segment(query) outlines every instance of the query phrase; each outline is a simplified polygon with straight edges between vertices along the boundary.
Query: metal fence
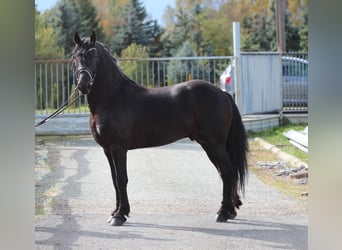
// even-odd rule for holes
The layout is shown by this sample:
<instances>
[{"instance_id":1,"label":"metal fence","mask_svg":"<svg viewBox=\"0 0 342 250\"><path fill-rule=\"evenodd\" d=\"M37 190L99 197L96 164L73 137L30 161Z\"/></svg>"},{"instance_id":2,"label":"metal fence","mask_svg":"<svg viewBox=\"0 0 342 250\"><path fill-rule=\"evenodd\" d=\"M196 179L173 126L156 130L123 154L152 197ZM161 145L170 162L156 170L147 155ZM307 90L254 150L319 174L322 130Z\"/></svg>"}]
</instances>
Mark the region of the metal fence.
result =
<instances>
[{"instance_id":1,"label":"metal fence","mask_svg":"<svg viewBox=\"0 0 342 250\"><path fill-rule=\"evenodd\" d=\"M50 114L67 100L70 95L75 87L75 76L70 60L49 60L45 61L35 61L35 102L36 114ZM71 108L64 112L70 113L77 112L85 112L81 105L85 102L80 100L74 104L72 108Z\"/></svg>"},{"instance_id":2,"label":"metal fence","mask_svg":"<svg viewBox=\"0 0 342 250\"><path fill-rule=\"evenodd\" d=\"M127 76L143 86L150 88L170 85L192 79L201 79L206 80L220 87L220 76L227 67L234 60L233 56L221 56L219 57L193 57L171 58L134 58L118 59L118 64ZM71 94L76 85L75 75L70 60L50 60L44 61L40 60L35 62L35 100L36 116L45 116L53 112L66 101ZM282 81L283 111L307 111L307 92L308 87L307 70L307 53L299 54L290 53L292 54L282 54L283 74ZM64 111L64 114L83 114L88 112L88 108L86 97L82 97L68 109Z\"/></svg>"},{"instance_id":3,"label":"metal fence","mask_svg":"<svg viewBox=\"0 0 342 250\"><path fill-rule=\"evenodd\" d=\"M201 79L206 80L218 86L219 86L219 77L224 70L233 60L233 56L221 56L219 57L192 57L170 58L133 58L117 59L120 67L125 73L129 77L138 83L149 88L165 86L174 84L192 79ZM40 60L35 62L35 99L36 115L47 115L51 113L68 100L68 99L76 85L75 73L69 60L52 60L44 61ZM86 97L81 97L72 107L63 112L66 114L87 113L88 111Z\"/></svg>"}]
</instances>

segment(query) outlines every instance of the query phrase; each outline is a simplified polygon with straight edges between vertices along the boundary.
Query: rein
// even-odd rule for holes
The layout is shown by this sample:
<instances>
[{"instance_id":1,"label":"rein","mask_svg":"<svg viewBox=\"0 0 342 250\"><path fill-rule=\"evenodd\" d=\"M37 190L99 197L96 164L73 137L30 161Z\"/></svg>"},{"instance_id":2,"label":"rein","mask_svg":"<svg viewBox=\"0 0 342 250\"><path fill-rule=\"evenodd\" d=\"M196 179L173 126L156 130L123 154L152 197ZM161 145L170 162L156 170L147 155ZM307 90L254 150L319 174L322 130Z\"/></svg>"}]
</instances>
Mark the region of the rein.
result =
<instances>
[{"instance_id":1,"label":"rein","mask_svg":"<svg viewBox=\"0 0 342 250\"><path fill-rule=\"evenodd\" d=\"M53 113L51 114L47 117L41 121L36 124L35 123L35 127L37 127L45 123L49 120L55 117L61 113L66 109L76 102L82 95L81 95L76 98L74 96L77 89L77 85L76 87L66 102L61 106Z\"/></svg>"}]
</instances>

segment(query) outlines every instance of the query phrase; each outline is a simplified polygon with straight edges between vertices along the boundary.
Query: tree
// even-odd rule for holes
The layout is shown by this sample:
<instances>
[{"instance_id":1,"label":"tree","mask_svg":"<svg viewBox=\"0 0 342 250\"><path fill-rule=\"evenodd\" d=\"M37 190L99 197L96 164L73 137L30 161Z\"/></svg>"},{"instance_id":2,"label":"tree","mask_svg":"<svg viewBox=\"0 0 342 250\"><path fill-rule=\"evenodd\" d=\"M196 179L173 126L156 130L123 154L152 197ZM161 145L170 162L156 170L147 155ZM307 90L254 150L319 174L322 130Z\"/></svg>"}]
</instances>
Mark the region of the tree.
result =
<instances>
[{"instance_id":1,"label":"tree","mask_svg":"<svg viewBox=\"0 0 342 250\"><path fill-rule=\"evenodd\" d=\"M120 66L124 73L129 77L141 84L146 84L146 85L151 82L152 72L149 66L148 61L135 60L131 60L131 59L136 58L142 59L143 58L148 58L148 53L146 47L134 43L132 44L122 51L121 57L125 59L124 61L120 61Z\"/></svg>"},{"instance_id":2,"label":"tree","mask_svg":"<svg viewBox=\"0 0 342 250\"><path fill-rule=\"evenodd\" d=\"M289 51L299 51L300 49L300 41L299 28L293 25L290 20L291 13L288 11L286 11L285 16L285 24L286 42L286 50Z\"/></svg>"},{"instance_id":3,"label":"tree","mask_svg":"<svg viewBox=\"0 0 342 250\"><path fill-rule=\"evenodd\" d=\"M176 12L176 19L174 29L172 32L171 37L171 41L175 49L174 49L172 54L178 53L180 53L175 50L185 44L184 43L185 41L190 40L190 34L192 34L192 29L191 20L188 14L181 8Z\"/></svg>"},{"instance_id":4,"label":"tree","mask_svg":"<svg viewBox=\"0 0 342 250\"><path fill-rule=\"evenodd\" d=\"M164 45L162 41L162 35L164 31L163 30L158 24L156 20L153 20L152 22L152 26L150 27L150 31L149 35L150 35L152 41L147 45L148 47L149 56L151 57L155 57L162 56L162 52L164 47Z\"/></svg>"},{"instance_id":5,"label":"tree","mask_svg":"<svg viewBox=\"0 0 342 250\"><path fill-rule=\"evenodd\" d=\"M88 36L94 30L99 40L102 40L104 37L103 31L98 19L96 10L90 1L91 0L61 0L51 11L48 15L48 21L53 27L57 35L59 44L64 50L66 59L70 57L72 50L74 46L73 37L74 32L78 32L84 36Z\"/></svg>"},{"instance_id":6,"label":"tree","mask_svg":"<svg viewBox=\"0 0 342 250\"><path fill-rule=\"evenodd\" d=\"M233 38L232 37L232 24L222 10L218 11L211 9L205 9L204 13L200 17L200 26L202 30L202 36L203 38L201 46L201 55L210 56L214 55L219 56L231 55L233 46L232 43Z\"/></svg>"},{"instance_id":7,"label":"tree","mask_svg":"<svg viewBox=\"0 0 342 250\"><path fill-rule=\"evenodd\" d=\"M256 13L252 16L245 16L242 20L242 43L241 48L245 51L277 51L276 36L276 26L275 1L271 0L269 8L269 14L267 15ZM293 25L290 11L286 9L285 16L285 24L286 46L287 51L299 51L301 47L300 42L299 28Z\"/></svg>"},{"instance_id":8,"label":"tree","mask_svg":"<svg viewBox=\"0 0 342 250\"><path fill-rule=\"evenodd\" d=\"M167 69L167 72L168 84L175 84L183 81L192 78L192 76L193 68L197 68L191 62L187 61L183 62L178 60L172 60L169 65ZM189 41L185 41L181 47L178 50L175 56L178 57L192 57L196 56Z\"/></svg>"},{"instance_id":9,"label":"tree","mask_svg":"<svg viewBox=\"0 0 342 250\"><path fill-rule=\"evenodd\" d=\"M134 43L138 45L146 46L151 54L153 51L153 44L161 33L161 30L155 21L146 20L147 16L146 10L139 0L130 0L123 10L122 18L119 24L114 27L113 33L115 34L111 42L112 48L117 55L121 55L121 51L126 48L130 45Z\"/></svg>"},{"instance_id":10,"label":"tree","mask_svg":"<svg viewBox=\"0 0 342 250\"><path fill-rule=\"evenodd\" d=\"M60 59L64 57L64 52L62 48L60 48L57 42L57 38L52 27L45 24L43 18L37 10L35 8L35 59Z\"/></svg>"},{"instance_id":11,"label":"tree","mask_svg":"<svg viewBox=\"0 0 342 250\"><path fill-rule=\"evenodd\" d=\"M308 51L308 17L307 13L303 16L304 21L303 25L299 32L300 40L300 45L301 51L306 52Z\"/></svg>"},{"instance_id":12,"label":"tree","mask_svg":"<svg viewBox=\"0 0 342 250\"><path fill-rule=\"evenodd\" d=\"M114 27L119 24L121 19L122 19L122 14L125 7L129 2L131 0L91 0L97 11L98 17L100 21L100 23L103 29L107 42L111 40L107 38L112 38L115 33L113 33L113 27Z\"/></svg>"},{"instance_id":13,"label":"tree","mask_svg":"<svg viewBox=\"0 0 342 250\"><path fill-rule=\"evenodd\" d=\"M35 9L35 59L39 60L60 59L64 57L64 53L63 49L59 47L57 42L57 38L52 27L45 24L43 16ZM45 102L46 98L46 94L48 95L51 93L46 91L46 90L51 88L52 85L55 90L56 88L56 84L50 82L45 84L40 84L43 79L47 78L47 72L41 70L41 65L37 67L39 73L36 74L36 91L37 89L36 102L37 108L46 108L48 104ZM55 95L53 98L51 97L52 104L54 104L58 101Z\"/></svg>"},{"instance_id":14,"label":"tree","mask_svg":"<svg viewBox=\"0 0 342 250\"><path fill-rule=\"evenodd\" d=\"M178 53L178 49L187 41L191 44L196 52L200 54L202 42L203 41L202 30L200 26L200 20L199 15L203 12L203 8L199 4L195 4L193 8L187 10L182 7L182 5L177 2L177 6L175 10L172 7L168 6L164 15L164 19L166 23L165 34L163 40L166 44L165 48L170 50L163 53L167 54L174 55Z\"/></svg>"},{"instance_id":15,"label":"tree","mask_svg":"<svg viewBox=\"0 0 342 250\"><path fill-rule=\"evenodd\" d=\"M252 17L245 17L242 22L242 27L243 31L242 36L243 36L242 43L243 41L241 48L245 51L271 51L271 39L268 32L269 22L268 24L264 15L256 14Z\"/></svg>"}]
</instances>

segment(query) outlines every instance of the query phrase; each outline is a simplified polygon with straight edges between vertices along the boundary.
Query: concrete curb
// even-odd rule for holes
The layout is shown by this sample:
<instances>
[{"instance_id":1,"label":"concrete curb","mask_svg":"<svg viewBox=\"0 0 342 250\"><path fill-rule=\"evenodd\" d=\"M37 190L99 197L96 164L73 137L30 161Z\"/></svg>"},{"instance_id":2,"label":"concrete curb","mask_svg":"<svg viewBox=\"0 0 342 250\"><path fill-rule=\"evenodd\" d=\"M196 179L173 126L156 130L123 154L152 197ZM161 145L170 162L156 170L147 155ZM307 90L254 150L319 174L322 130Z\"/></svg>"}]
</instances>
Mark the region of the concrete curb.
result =
<instances>
[{"instance_id":1,"label":"concrete curb","mask_svg":"<svg viewBox=\"0 0 342 250\"><path fill-rule=\"evenodd\" d=\"M55 118L40 126L35 128L35 134L38 135L90 135L89 122L89 114L81 114L79 115L61 115ZM36 124L45 117L43 116L37 116L35 119L35 124Z\"/></svg>"},{"instance_id":2,"label":"concrete curb","mask_svg":"<svg viewBox=\"0 0 342 250\"><path fill-rule=\"evenodd\" d=\"M284 152L277 147L273 145L268 143L260 138L255 138L254 140L267 150L269 150L274 153L278 156L283 160L288 162L295 167L299 167L304 166L307 171L308 169L308 164L305 163L296 157L288 154Z\"/></svg>"},{"instance_id":3,"label":"concrete curb","mask_svg":"<svg viewBox=\"0 0 342 250\"><path fill-rule=\"evenodd\" d=\"M41 126L35 128L35 134L38 135L90 135L89 124L89 114L85 113L86 114L62 114L55 118L50 120L46 123ZM279 115L245 115L242 117L244 126L247 131L261 131L270 129L279 126ZM35 124L36 124L48 115L36 115L35 120Z\"/></svg>"}]
</instances>

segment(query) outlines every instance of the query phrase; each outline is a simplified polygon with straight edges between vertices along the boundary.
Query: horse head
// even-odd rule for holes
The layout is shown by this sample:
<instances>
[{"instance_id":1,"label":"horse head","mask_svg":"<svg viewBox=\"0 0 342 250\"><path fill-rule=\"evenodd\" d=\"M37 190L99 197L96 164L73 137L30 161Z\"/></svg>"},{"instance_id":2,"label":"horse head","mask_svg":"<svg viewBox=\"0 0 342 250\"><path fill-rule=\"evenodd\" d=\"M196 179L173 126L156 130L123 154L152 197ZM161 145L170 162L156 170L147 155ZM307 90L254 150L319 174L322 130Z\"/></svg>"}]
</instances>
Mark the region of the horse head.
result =
<instances>
[{"instance_id":1,"label":"horse head","mask_svg":"<svg viewBox=\"0 0 342 250\"><path fill-rule=\"evenodd\" d=\"M98 61L98 52L96 48L96 35L94 30L89 38L85 38L81 39L78 33L75 31L74 37L75 47L72 54L72 58L76 73L77 86L80 92L85 95L89 94L94 83L96 75Z\"/></svg>"}]
</instances>

